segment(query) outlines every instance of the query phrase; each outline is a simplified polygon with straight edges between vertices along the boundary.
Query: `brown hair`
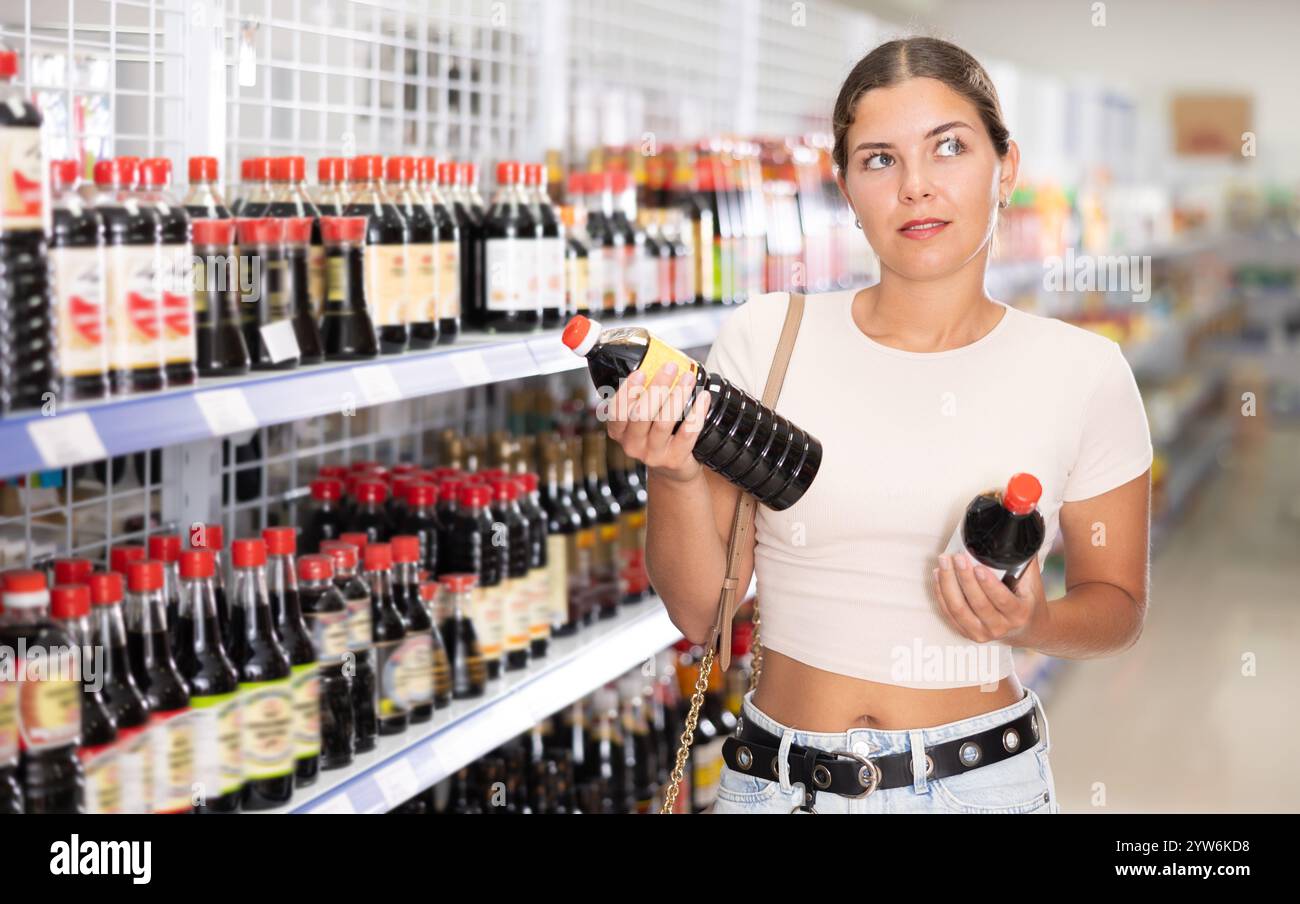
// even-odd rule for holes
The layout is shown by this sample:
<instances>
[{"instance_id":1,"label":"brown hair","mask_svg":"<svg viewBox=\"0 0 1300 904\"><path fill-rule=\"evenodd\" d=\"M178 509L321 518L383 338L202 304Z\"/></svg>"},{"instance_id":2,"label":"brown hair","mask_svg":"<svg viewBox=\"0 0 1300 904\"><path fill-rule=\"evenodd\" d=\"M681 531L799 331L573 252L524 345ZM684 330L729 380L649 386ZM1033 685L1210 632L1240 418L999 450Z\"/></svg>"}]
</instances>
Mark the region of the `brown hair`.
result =
<instances>
[{"instance_id":1,"label":"brown hair","mask_svg":"<svg viewBox=\"0 0 1300 904\"><path fill-rule=\"evenodd\" d=\"M847 168L847 131L854 121L854 110L859 99L871 89L891 86L913 77L928 77L940 81L970 101L976 108L999 156L1007 155L1010 134L1004 123L999 100L991 78L978 61L966 51L951 43L931 37L911 37L894 40L877 46L854 66L843 83L835 104L832 123L834 139L833 159L841 173Z\"/></svg>"}]
</instances>

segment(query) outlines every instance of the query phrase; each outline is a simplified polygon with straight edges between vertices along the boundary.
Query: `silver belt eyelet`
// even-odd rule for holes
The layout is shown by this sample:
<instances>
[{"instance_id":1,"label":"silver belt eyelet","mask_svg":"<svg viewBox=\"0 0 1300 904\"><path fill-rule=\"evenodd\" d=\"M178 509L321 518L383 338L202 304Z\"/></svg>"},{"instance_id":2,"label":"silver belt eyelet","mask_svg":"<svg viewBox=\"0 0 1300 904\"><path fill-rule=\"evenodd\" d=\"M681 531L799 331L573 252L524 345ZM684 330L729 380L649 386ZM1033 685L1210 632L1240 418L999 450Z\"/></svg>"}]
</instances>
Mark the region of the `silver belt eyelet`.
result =
<instances>
[{"instance_id":1,"label":"silver belt eyelet","mask_svg":"<svg viewBox=\"0 0 1300 904\"><path fill-rule=\"evenodd\" d=\"M830 750L833 755L846 757L854 760L861 765L858 774L859 783L866 789L858 794L845 796L856 798L867 797L877 789L882 779L882 774L878 765L872 760L866 757L845 749Z\"/></svg>"}]
</instances>

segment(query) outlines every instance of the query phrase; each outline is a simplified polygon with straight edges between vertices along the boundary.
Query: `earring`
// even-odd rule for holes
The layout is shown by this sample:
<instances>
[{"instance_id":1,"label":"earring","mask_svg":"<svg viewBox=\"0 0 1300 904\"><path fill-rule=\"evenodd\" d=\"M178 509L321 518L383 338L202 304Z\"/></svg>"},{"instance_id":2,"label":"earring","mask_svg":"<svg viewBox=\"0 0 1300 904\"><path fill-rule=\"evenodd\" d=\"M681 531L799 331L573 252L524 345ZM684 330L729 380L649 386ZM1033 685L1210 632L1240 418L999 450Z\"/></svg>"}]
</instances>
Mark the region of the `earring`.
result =
<instances>
[{"instance_id":1,"label":"earring","mask_svg":"<svg viewBox=\"0 0 1300 904\"><path fill-rule=\"evenodd\" d=\"M1005 209L1009 207L1009 199L1004 198L999 201L998 208Z\"/></svg>"},{"instance_id":2,"label":"earring","mask_svg":"<svg viewBox=\"0 0 1300 904\"><path fill-rule=\"evenodd\" d=\"M860 229L861 229L861 224L859 219L855 218L855 228Z\"/></svg>"}]
</instances>

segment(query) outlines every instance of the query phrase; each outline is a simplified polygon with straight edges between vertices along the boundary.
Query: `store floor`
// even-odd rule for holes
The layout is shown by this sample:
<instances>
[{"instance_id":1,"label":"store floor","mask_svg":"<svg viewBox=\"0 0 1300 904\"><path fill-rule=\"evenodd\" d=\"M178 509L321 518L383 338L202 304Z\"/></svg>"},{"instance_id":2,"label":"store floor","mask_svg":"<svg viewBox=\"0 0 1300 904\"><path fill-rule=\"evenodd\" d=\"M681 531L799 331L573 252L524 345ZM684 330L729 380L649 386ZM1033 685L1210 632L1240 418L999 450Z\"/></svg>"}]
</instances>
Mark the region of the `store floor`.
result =
<instances>
[{"instance_id":1,"label":"store floor","mask_svg":"<svg viewBox=\"0 0 1300 904\"><path fill-rule=\"evenodd\" d=\"M1133 649L1111 658L1063 663L1043 696L1051 731L1051 763L1063 812L1300 812L1300 718L1296 717L1300 682L1300 463L1300 429L1276 428L1225 455L1152 562L1152 597L1143 635Z\"/></svg>"}]
</instances>

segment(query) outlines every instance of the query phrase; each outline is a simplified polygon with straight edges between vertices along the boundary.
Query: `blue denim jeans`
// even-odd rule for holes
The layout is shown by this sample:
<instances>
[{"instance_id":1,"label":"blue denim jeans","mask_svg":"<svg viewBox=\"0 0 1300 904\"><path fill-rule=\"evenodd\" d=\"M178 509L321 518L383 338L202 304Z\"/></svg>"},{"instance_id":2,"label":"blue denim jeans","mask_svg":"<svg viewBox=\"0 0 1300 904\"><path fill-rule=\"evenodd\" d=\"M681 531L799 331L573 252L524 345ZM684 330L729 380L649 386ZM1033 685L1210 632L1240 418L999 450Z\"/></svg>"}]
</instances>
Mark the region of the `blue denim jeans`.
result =
<instances>
[{"instance_id":1,"label":"blue denim jeans","mask_svg":"<svg viewBox=\"0 0 1300 904\"><path fill-rule=\"evenodd\" d=\"M837 733L804 732L781 724L757 708L752 702L753 690L744 695L742 718L782 738L780 781L757 778L723 765L715 804L708 812L716 814L751 813L787 814L805 802L803 783L791 783L786 755L791 744L830 750L841 749L871 757L910 752L915 780L910 786L877 790L862 798L853 798L818 791L813 805L818 814L835 813L1060 813L1048 754L1050 746L1048 723L1038 696L1028 687L1023 698L1015 703L977 716L932 727L910 730L853 729ZM925 778L925 748L994 727L1021 716L1036 708L1040 742L1006 759L944 779Z\"/></svg>"}]
</instances>

